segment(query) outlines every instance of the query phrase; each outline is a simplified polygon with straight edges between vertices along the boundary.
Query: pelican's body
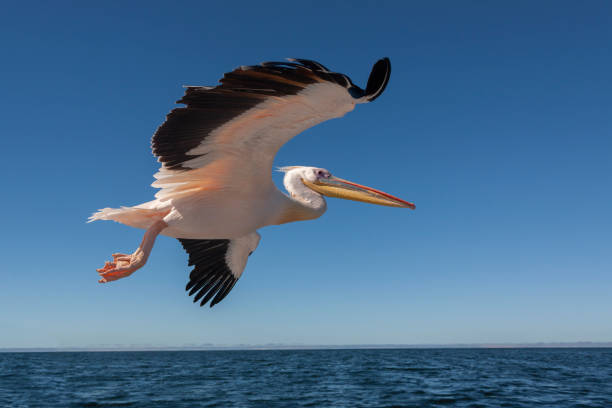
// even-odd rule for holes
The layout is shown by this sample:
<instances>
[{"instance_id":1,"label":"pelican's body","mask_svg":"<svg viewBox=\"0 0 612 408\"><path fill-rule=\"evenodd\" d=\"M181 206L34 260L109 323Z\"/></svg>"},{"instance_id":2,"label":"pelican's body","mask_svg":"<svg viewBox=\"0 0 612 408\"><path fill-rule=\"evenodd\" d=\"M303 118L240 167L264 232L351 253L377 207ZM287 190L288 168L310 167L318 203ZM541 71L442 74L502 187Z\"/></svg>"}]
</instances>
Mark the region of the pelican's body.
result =
<instances>
[{"instance_id":1,"label":"pelican's body","mask_svg":"<svg viewBox=\"0 0 612 408\"><path fill-rule=\"evenodd\" d=\"M160 201L155 200L129 208L101 210L99 218L103 216L133 227L147 229L156 220L161 218L168 226L159 234L175 238L185 238L198 239L205 238L228 239L242 236L266 226L317 218L325 211L325 201L321 208L311 208L283 193L273 184L263 188L253 180L243 179L244 189L224 189L200 192L175 200Z\"/></svg>"},{"instance_id":2,"label":"pelican's body","mask_svg":"<svg viewBox=\"0 0 612 408\"><path fill-rule=\"evenodd\" d=\"M327 210L324 195L399 207L415 207L409 203L379 191L334 177L327 170L313 167L290 167L281 169L285 172L284 184L288 195L276 188L271 178L272 166L275 154L282 145L300 132L325 120L341 116L354 109L356 104L372 101L382 93L389 79L390 64L387 58L375 63L365 91L357 87L344 75L331 72L319 63L306 60L294 60L288 63L265 63L260 66L241 67L225 75L218 87L190 87L181 101L186 107L174 109L152 139L153 152L162 164L153 186L160 188L153 201L132 207L106 208L94 214L89 220L111 220L146 230L142 243L134 254L113 254L113 262L108 262L99 271L102 283L126 277L145 264L157 235L161 234L179 239L189 254L190 265L194 265L187 288L196 301L203 297L201 305L209 301L212 306L224 298L242 274L248 257L257 247L260 237L257 230L265 226L318 218Z\"/></svg>"}]
</instances>

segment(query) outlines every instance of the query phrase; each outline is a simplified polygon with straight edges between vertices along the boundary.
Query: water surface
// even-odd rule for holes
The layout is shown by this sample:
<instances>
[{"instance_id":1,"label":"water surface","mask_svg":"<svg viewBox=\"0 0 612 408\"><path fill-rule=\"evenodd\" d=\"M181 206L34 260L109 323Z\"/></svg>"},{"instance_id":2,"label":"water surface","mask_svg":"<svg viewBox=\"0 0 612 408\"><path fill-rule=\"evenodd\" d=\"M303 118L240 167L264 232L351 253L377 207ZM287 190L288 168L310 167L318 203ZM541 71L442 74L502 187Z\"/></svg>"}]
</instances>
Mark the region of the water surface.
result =
<instances>
[{"instance_id":1,"label":"water surface","mask_svg":"<svg viewBox=\"0 0 612 408\"><path fill-rule=\"evenodd\" d=\"M0 353L0 407L320 407L578 407L612 408L612 349L358 349L350 350L176 351L137 352Z\"/></svg>"}]
</instances>

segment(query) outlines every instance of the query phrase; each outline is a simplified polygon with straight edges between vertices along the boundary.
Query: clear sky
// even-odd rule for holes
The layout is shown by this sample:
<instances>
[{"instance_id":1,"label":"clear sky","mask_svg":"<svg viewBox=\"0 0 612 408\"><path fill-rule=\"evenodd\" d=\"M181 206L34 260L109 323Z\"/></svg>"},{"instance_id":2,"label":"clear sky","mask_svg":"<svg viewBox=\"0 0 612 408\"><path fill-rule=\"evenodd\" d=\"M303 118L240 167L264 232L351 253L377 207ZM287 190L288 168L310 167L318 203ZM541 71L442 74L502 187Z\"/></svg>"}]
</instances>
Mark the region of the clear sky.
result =
<instances>
[{"instance_id":1,"label":"clear sky","mask_svg":"<svg viewBox=\"0 0 612 408\"><path fill-rule=\"evenodd\" d=\"M95 7L78 2L10 2L0 13L2 194L0 313L0 347L240 344L484 343L612 340L612 5L608 2L518 1L506 2L195 2L99 2ZM160 237L145 268L118 282L100 286L96 270L114 252L133 252L143 232L112 222L84 223L96 208L134 205L151 199L155 191L150 185L158 165L149 150L150 137L183 93L182 85L215 85L223 73L237 66L290 57L312 58L364 85L373 62L390 56L393 71L386 92L372 104L361 105L343 118L324 123L296 137L278 153L276 165L318 165L341 177L378 188L416 203L416 212L328 198L328 212L319 220L261 229L262 241L230 296L212 309L195 307L184 291L188 275L187 256L175 239Z\"/></svg>"}]
</instances>

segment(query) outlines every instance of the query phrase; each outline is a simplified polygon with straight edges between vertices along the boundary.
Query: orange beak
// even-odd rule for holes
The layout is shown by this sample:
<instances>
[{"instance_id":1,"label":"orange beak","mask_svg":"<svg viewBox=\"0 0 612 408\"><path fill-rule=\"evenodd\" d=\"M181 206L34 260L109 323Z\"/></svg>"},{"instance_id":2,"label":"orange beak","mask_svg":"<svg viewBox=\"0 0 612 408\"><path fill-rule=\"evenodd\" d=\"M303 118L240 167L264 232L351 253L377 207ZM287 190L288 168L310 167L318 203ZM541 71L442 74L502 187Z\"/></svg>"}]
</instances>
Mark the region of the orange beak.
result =
<instances>
[{"instance_id":1,"label":"orange beak","mask_svg":"<svg viewBox=\"0 0 612 408\"><path fill-rule=\"evenodd\" d=\"M381 205L388 206L415 209L415 204L376 189L331 176L328 178L322 178L313 183L303 179L304 184L313 190L326 196Z\"/></svg>"}]
</instances>

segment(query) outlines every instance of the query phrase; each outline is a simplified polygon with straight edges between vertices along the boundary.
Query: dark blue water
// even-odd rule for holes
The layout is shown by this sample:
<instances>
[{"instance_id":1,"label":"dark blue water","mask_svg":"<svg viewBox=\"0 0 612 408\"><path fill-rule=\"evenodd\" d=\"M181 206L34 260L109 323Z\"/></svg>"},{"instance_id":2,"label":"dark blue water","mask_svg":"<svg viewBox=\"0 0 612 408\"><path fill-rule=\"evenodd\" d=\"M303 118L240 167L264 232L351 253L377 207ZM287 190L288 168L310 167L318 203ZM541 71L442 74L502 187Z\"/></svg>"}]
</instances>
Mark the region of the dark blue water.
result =
<instances>
[{"instance_id":1,"label":"dark blue water","mask_svg":"<svg viewBox=\"0 0 612 408\"><path fill-rule=\"evenodd\" d=\"M395 349L391 350L316 350L128 352L28 353L0 353L0 407L360 407L593 407L612 408L612 349Z\"/></svg>"}]
</instances>

